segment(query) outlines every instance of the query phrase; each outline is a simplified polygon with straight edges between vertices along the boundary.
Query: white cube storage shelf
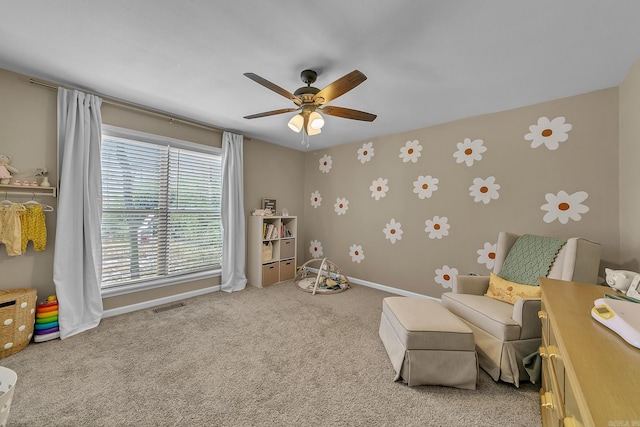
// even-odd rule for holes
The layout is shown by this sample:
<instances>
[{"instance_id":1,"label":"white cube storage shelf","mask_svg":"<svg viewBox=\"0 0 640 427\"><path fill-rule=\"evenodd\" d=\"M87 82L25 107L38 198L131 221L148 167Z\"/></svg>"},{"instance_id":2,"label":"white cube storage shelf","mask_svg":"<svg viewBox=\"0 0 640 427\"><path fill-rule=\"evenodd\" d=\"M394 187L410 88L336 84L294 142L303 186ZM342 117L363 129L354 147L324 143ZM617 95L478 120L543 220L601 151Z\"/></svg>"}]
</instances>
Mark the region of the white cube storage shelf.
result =
<instances>
[{"instance_id":1,"label":"white cube storage shelf","mask_svg":"<svg viewBox=\"0 0 640 427\"><path fill-rule=\"evenodd\" d=\"M263 287L295 278L297 245L297 216L250 216L247 229L247 250L248 254L247 271L247 279L250 284L257 287Z\"/></svg>"}]
</instances>

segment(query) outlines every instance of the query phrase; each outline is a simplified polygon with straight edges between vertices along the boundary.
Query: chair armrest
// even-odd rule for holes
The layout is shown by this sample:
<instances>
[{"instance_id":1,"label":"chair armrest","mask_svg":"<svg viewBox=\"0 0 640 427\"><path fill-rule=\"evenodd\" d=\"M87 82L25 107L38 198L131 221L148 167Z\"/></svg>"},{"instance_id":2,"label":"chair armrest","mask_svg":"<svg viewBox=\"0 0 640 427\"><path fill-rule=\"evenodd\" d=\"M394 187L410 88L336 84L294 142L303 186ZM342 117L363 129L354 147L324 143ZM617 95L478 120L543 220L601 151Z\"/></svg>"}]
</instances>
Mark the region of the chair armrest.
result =
<instances>
[{"instance_id":1,"label":"chair armrest","mask_svg":"<svg viewBox=\"0 0 640 427\"><path fill-rule=\"evenodd\" d=\"M520 339L538 338L541 337L542 327L540 318L537 316L541 308L541 298L522 298L515 301L512 318L521 326L521 334Z\"/></svg>"},{"instance_id":2,"label":"chair armrest","mask_svg":"<svg viewBox=\"0 0 640 427\"><path fill-rule=\"evenodd\" d=\"M456 282L453 287L453 293L466 294L480 295L484 295L487 291L489 284L490 276L480 276L462 275L458 275Z\"/></svg>"}]
</instances>

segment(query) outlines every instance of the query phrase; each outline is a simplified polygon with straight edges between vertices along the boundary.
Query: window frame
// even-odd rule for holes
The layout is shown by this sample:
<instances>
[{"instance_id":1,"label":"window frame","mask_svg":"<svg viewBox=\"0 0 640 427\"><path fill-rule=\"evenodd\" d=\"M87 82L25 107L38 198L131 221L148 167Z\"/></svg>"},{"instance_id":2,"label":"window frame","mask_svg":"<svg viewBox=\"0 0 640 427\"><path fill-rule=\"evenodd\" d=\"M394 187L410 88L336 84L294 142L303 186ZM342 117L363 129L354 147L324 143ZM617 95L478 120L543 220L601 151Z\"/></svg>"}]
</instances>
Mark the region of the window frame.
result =
<instances>
[{"instance_id":1,"label":"window frame","mask_svg":"<svg viewBox=\"0 0 640 427\"><path fill-rule=\"evenodd\" d=\"M115 285L104 288L101 285L101 293L102 297L110 297L165 287L193 281L220 277L222 273L222 261L220 267L201 271L172 276L161 277L150 279L144 279L134 283ZM103 124L101 139L103 135L119 138L127 139L159 145L169 145L175 148L183 149L216 155L222 157L222 152L221 148L168 137L116 126Z\"/></svg>"}]
</instances>

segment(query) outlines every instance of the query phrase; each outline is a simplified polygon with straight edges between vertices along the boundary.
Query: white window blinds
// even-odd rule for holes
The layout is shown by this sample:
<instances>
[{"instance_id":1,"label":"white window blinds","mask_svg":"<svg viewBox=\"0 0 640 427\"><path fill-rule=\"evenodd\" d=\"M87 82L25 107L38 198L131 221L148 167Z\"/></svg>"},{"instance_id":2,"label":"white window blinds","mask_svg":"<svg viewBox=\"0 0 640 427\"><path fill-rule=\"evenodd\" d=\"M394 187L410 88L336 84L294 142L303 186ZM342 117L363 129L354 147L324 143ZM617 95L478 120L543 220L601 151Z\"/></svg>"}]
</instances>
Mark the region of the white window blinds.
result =
<instances>
[{"instance_id":1,"label":"white window blinds","mask_svg":"<svg viewBox=\"0 0 640 427\"><path fill-rule=\"evenodd\" d=\"M169 143L165 140L160 143L142 141L138 138L102 135L102 177L103 203L102 236L103 264L102 289L220 268L222 253L221 197L221 159L219 153L212 153L209 147L202 151L193 150L195 144Z\"/></svg>"}]
</instances>

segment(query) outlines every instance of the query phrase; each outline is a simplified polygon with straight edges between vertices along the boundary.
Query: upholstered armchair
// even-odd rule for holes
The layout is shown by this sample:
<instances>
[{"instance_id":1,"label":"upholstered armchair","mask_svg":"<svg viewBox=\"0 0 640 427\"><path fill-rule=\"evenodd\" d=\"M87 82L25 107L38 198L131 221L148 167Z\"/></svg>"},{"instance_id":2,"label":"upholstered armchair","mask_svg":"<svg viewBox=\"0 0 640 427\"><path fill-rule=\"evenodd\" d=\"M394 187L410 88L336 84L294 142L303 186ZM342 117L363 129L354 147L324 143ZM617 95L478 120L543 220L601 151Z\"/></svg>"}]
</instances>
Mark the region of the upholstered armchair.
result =
<instances>
[{"instance_id":1,"label":"upholstered armchair","mask_svg":"<svg viewBox=\"0 0 640 427\"><path fill-rule=\"evenodd\" d=\"M536 352L541 344L541 322L537 315L541 305L540 297L528 297L516 299L513 304L485 296L489 288L490 276L469 276L459 275L452 292L443 293L441 301L446 308L464 321L473 331L480 367L484 370L496 381L500 380L520 386L518 382L531 379L522 362L525 357ZM596 284L600 258L600 245L581 238L568 238L553 260L546 277L562 280ZM499 275L509 253L520 236L512 233L501 232L498 237L493 274ZM493 281L501 279L491 275ZM518 251L521 257L522 244Z\"/></svg>"}]
</instances>

